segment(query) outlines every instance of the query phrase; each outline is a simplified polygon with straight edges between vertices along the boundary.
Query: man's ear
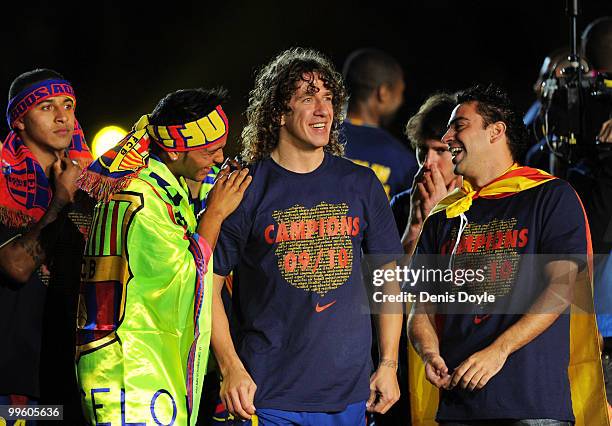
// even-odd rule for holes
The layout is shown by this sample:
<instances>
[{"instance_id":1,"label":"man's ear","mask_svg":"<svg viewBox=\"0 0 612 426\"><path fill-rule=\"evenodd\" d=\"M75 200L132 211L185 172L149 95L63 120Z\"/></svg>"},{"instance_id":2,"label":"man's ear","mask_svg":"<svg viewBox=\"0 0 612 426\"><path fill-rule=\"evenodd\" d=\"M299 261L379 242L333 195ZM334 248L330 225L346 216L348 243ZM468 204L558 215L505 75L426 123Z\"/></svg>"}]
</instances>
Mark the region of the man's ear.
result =
<instances>
[{"instance_id":1,"label":"man's ear","mask_svg":"<svg viewBox=\"0 0 612 426\"><path fill-rule=\"evenodd\" d=\"M12 128L13 127L14 130L24 131L26 126L25 125L23 117L22 117L14 121Z\"/></svg>"},{"instance_id":2,"label":"man's ear","mask_svg":"<svg viewBox=\"0 0 612 426\"><path fill-rule=\"evenodd\" d=\"M172 161L177 161L179 158L179 154L178 152L170 151L171 152L167 152L168 158Z\"/></svg>"},{"instance_id":3,"label":"man's ear","mask_svg":"<svg viewBox=\"0 0 612 426\"><path fill-rule=\"evenodd\" d=\"M281 127L285 126L286 123L285 118L285 114L282 114L280 118L280 127Z\"/></svg>"},{"instance_id":4,"label":"man's ear","mask_svg":"<svg viewBox=\"0 0 612 426\"><path fill-rule=\"evenodd\" d=\"M493 123L489 126L490 130L490 139L491 143L494 143L498 141L504 136L506 135L506 131L507 129L506 124L502 121L498 121L494 123Z\"/></svg>"},{"instance_id":5,"label":"man's ear","mask_svg":"<svg viewBox=\"0 0 612 426\"><path fill-rule=\"evenodd\" d=\"M387 101L391 95L391 87L387 84L383 83L377 87L376 92L377 100L381 103L383 103Z\"/></svg>"}]
</instances>

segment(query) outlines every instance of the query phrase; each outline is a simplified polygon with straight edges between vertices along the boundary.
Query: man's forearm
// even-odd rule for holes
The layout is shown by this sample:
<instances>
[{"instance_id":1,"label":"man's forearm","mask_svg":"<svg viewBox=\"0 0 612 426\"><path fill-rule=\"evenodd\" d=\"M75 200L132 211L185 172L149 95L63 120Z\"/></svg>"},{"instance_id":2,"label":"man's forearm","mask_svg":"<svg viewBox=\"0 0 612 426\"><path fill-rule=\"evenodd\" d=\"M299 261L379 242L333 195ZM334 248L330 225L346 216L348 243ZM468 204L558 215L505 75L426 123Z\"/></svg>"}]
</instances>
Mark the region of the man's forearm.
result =
<instances>
[{"instance_id":1,"label":"man's forearm","mask_svg":"<svg viewBox=\"0 0 612 426\"><path fill-rule=\"evenodd\" d=\"M424 304L419 303L414 306L408 321L408 336L419 356L423 359L432 354L439 355L439 340L432 320L433 314L427 313Z\"/></svg>"},{"instance_id":2,"label":"man's forearm","mask_svg":"<svg viewBox=\"0 0 612 426\"><path fill-rule=\"evenodd\" d=\"M525 314L523 317L496 339L492 345L497 347L506 354L509 355L526 345L552 325L559 316L559 314Z\"/></svg>"},{"instance_id":3,"label":"man's forearm","mask_svg":"<svg viewBox=\"0 0 612 426\"><path fill-rule=\"evenodd\" d=\"M391 367L391 363L395 363L394 367L397 367L397 363L399 350L399 342L402 326L402 314L379 314L377 319L378 329L378 340L380 355L380 364L387 362Z\"/></svg>"},{"instance_id":4,"label":"man's forearm","mask_svg":"<svg viewBox=\"0 0 612 426\"><path fill-rule=\"evenodd\" d=\"M379 352L381 362L386 361L392 363L397 363L399 348L399 342L401 334L403 314L402 312L397 312L397 306L394 302L390 304L383 304L376 319L378 340ZM396 280L385 284L382 292L387 295L400 295L400 289L399 284ZM392 262L383 266L382 269L395 269L396 263Z\"/></svg>"},{"instance_id":5,"label":"man's forearm","mask_svg":"<svg viewBox=\"0 0 612 426\"><path fill-rule=\"evenodd\" d=\"M63 207L59 204L52 201L44 215L29 231L0 248L0 270L17 282L24 283L28 281L30 277L42 264L46 259L46 249L53 245L59 236L59 232L58 228L50 225L55 223Z\"/></svg>"},{"instance_id":6,"label":"man's forearm","mask_svg":"<svg viewBox=\"0 0 612 426\"><path fill-rule=\"evenodd\" d=\"M422 228L422 223L413 224L409 222L409 224L406 228L405 232L402 236L401 242L405 253L410 256L414 253L417 245L419 236Z\"/></svg>"},{"instance_id":7,"label":"man's forearm","mask_svg":"<svg viewBox=\"0 0 612 426\"><path fill-rule=\"evenodd\" d=\"M200 236L204 238L207 242L212 251L214 251L220 231L222 223L224 219L219 215L213 212L206 210L202 216L198 225L197 232Z\"/></svg>"},{"instance_id":8,"label":"man's forearm","mask_svg":"<svg viewBox=\"0 0 612 426\"><path fill-rule=\"evenodd\" d=\"M221 296L221 290L224 285L225 277L214 274L214 290L212 300L212 323L211 344L222 375L226 374L227 370L231 369L237 366L244 367L238 356L230 334L229 324Z\"/></svg>"}]
</instances>

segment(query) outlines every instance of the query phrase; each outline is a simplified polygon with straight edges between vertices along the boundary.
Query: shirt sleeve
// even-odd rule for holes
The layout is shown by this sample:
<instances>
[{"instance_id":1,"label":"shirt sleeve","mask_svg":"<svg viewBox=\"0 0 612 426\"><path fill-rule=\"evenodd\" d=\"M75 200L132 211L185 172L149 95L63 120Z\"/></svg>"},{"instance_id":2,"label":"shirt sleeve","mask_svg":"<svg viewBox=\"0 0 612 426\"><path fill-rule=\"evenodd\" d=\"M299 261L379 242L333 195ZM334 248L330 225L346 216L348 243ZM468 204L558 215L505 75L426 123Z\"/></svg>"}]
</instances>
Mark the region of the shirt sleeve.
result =
<instances>
[{"instance_id":1,"label":"shirt sleeve","mask_svg":"<svg viewBox=\"0 0 612 426\"><path fill-rule=\"evenodd\" d=\"M559 180L543 185L550 185L545 195L541 213L542 223L539 252L545 254L562 255L587 255L587 238L591 238L587 233L587 225L585 213L579 198L574 190L567 182Z\"/></svg>"},{"instance_id":2,"label":"shirt sleeve","mask_svg":"<svg viewBox=\"0 0 612 426\"><path fill-rule=\"evenodd\" d=\"M397 194L392 198L390 203L398 231L400 236L403 234L407 225L409 220L410 210L410 200L411 190L407 190L398 194Z\"/></svg>"},{"instance_id":3,"label":"shirt sleeve","mask_svg":"<svg viewBox=\"0 0 612 426\"><path fill-rule=\"evenodd\" d=\"M246 243L250 228L248 222L246 203L248 202L247 194L237 209L223 222L216 246L214 252L214 258L213 267L214 273L223 276L227 276L237 266Z\"/></svg>"},{"instance_id":4,"label":"shirt sleeve","mask_svg":"<svg viewBox=\"0 0 612 426\"><path fill-rule=\"evenodd\" d=\"M369 191L365 213L367 225L364 231L363 250L365 254L374 255L369 258L377 264L372 266L376 267L397 259L402 256L403 250L393 215L385 192L379 180L378 180L372 172L369 178Z\"/></svg>"}]
</instances>

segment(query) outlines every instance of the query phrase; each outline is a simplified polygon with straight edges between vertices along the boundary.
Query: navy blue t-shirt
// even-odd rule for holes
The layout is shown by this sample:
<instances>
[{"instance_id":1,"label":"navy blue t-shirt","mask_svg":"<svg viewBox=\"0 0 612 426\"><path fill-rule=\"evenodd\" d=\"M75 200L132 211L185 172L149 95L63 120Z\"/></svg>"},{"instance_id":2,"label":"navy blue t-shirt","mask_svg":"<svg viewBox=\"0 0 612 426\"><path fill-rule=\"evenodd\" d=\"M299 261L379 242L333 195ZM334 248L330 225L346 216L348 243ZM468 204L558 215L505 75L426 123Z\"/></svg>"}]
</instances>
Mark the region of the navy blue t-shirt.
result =
<instances>
[{"instance_id":1,"label":"navy blue t-shirt","mask_svg":"<svg viewBox=\"0 0 612 426\"><path fill-rule=\"evenodd\" d=\"M418 170L418 166L415 155L404 145L385 130L377 127L362 125L355 125L347 120L342 124L341 131L346 140L345 156L357 163L372 169L383 185L389 199L398 193L411 187L414 177Z\"/></svg>"},{"instance_id":2,"label":"navy blue t-shirt","mask_svg":"<svg viewBox=\"0 0 612 426\"><path fill-rule=\"evenodd\" d=\"M214 273L225 276L234 270L240 279L233 293L234 311L237 327L233 334L237 353L257 385L254 404L258 408L321 412L342 410L349 404L368 399L371 367L371 329L367 292L361 277L362 252L381 255L388 261L395 259L402 249L387 198L381 185L372 171L341 158L326 154L322 164L312 172L303 174L288 171L269 159L258 162L251 169L253 180L237 210L224 221L214 255Z\"/></svg>"},{"instance_id":3,"label":"navy blue t-shirt","mask_svg":"<svg viewBox=\"0 0 612 426\"><path fill-rule=\"evenodd\" d=\"M455 304L438 305L439 318L440 352L451 372L468 357L490 345L497 337L522 317L548 284L544 274L544 267L547 261L561 259L574 260L583 268L587 245L584 214L577 195L567 182L556 179L505 198L495 199L477 198L465 215L468 221L453 257L454 268L465 266L477 259L481 268L485 266L484 281L454 289L480 295L485 291L496 296L497 305L483 305L470 308L469 314L460 314ZM563 313L551 326L529 343L509 356L504 366L481 390L473 391L457 388L442 391L437 416L438 421L547 418L568 421L574 421L568 375L569 353L569 315ZM451 254L456 243L460 218L447 219L443 210L427 220L417 248L417 254ZM546 254L544 258L532 254Z\"/></svg>"},{"instance_id":4,"label":"navy blue t-shirt","mask_svg":"<svg viewBox=\"0 0 612 426\"><path fill-rule=\"evenodd\" d=\"M410 200L412 193L412 188L411 188L397 194L392 198L390 203L396 224L398 228L400 235L404 233L407 225L410 218L410 208L411 204Z\"/></svg>"}]
</instances>

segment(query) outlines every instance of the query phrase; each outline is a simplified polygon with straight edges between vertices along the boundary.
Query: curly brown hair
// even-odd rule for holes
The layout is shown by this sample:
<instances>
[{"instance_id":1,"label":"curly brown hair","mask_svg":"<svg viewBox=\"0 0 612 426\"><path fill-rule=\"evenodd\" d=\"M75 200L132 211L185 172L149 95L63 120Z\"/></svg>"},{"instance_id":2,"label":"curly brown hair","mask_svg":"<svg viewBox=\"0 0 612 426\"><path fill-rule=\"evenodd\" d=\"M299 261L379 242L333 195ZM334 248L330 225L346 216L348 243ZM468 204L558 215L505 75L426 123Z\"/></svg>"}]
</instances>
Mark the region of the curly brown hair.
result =
<instances>
[{"instance_id":1,"label":"curly brown hair","mask_svg":"<svg viewBox=\"0 0 612 426\"><path fill-rule=\"evenodd\" d=\"M346 98L346 92L341 74L336 71L331 61L316 50L302 48L292 48L281 53L265 66L259 70L256 76L254 89L250 92L249 103L246 114L247 118L247 124L242 132L243 149L242 154L243 160L248 163L252 163L268 157L279 142L279 132L282 115L290 112L289 103L298 86L298 82L304 81L309 84L308 90L317 91L312 81L312 75L316 73L325 86L334 95L332 100L334 115L330 133L329 143L323 148L328 152L334 155L342 156L344 152L344 145L340 142L339 133L340 125L344 119L343 108Z\"/></svg>"}]
</instances>

